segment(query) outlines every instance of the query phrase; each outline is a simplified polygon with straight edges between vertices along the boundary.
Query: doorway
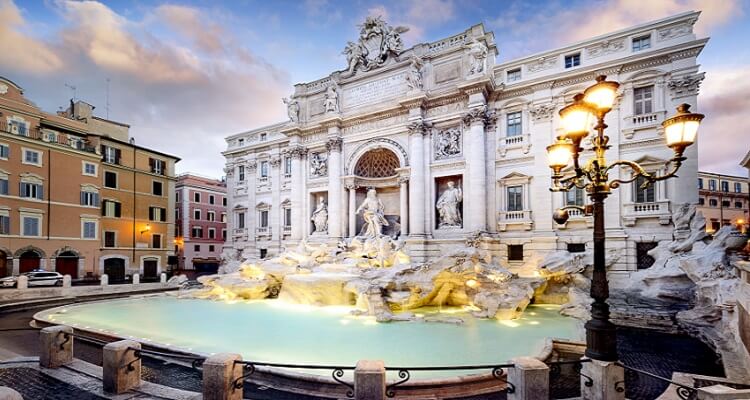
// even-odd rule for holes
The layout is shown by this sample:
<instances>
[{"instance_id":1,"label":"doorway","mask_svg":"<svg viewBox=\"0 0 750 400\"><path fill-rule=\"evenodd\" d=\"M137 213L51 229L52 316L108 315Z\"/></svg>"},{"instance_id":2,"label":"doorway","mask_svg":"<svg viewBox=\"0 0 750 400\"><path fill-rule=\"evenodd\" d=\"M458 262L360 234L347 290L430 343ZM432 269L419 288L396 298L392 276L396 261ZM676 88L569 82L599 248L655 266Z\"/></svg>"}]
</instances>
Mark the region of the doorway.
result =
<instances>
[{"instance_id":1,"label":"doorway","mask_svg":"<svg viewBox=\"0 0 750 400\"><path fill-rule=\"evenodd\" d=\"M78 279L78 269L79 257L74 253L70 251L66 251L57 256L55 260L55 270L59 273L63 275L70 275L72 279Z\"/></svg>"}]
</instances>

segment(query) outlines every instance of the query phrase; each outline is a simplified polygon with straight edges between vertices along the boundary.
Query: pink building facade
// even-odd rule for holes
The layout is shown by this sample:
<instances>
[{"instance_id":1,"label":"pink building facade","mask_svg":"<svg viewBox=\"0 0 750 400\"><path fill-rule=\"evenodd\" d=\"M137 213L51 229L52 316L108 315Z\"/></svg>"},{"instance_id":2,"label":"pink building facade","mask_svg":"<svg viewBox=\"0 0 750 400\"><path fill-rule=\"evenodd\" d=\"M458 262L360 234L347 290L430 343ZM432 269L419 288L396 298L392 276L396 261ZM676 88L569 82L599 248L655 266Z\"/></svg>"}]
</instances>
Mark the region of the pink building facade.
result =
<instances>
[{"instance_id":1,"label":"pink building facade","mask_svg":"<svg viewBox=\"0 0 750 400\"><path fill-rule=\"evenodd\" d=\"M178 269L190 276L216 272L221 258L222 247L226 238L226 183L222 180L199 176L194 174L187 173L178 176L176 187L176 203L175 211L176 215L175 250L178 256Z\"/></svg>"}]
</instances>

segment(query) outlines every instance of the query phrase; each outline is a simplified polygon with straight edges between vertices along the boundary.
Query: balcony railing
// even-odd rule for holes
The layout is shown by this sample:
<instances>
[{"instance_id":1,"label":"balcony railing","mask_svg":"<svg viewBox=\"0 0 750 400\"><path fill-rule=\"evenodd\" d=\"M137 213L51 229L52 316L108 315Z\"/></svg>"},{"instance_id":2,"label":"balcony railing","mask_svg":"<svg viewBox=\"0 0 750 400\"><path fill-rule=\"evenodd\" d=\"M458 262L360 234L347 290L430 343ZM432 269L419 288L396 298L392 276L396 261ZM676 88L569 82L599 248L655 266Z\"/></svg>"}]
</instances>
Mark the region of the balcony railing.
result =
<instances>
[{"instance_id":1,"label":"balcony railing","mask_svg":"<svg viewBox=\"0 0 750 400\"><path fill-rule=\"evenodd\" d=\"M20 127L14 124L10 124L6 121L0 121L0 131L29 139L43 141L49 143L72 148L78 150L93 153L98 153L96 147L92 146L89 141L74 135L70 135L55 131L41 129L38 127Z\"/></svg>"},{"instance_id":2,"label":"balcony railing","mask_svg":"<svg viewBox=\"0 0 750 400\"><path fill-rule=\"evenodd\" d=\"M650 113L634 115L629 117L632 128L641 128L655 126L659 125L664 119L666 112L664 111L659 111Z\"/></svg>"},{"instance_id":3,"label":"balcony railing","mask_svg":"<svg viewBox=\"0 0 750 400\"><path fill-rule=\"evenodd\" d=\"M292 228L291 226L283 226L283 233L286 234L291 234Z\"/></svg>"},{"instance_id":4,"label":"balcony railing","mask_svg":"<svg viewBox=\"0 0 750 400\"><path fill-rule=\"evenodd\" d=\"M660 223L664 225L669 224L671 218L670 203L667 199L663 201L659 201L638 203L625 203L623 210L623 219L626 226L632 226L638 218L658 218Z\"/></svg>"},{"instance_id":5,"label":"balcony railing","mask_svg":"<svg viewBox=\"0 0 750 400\"><path fill-rule=\"evenodd\" d=\"M519 211L500 211L498 214L498 229L501 231L505 231L509 225L520 225L526 230L530 230L533 224L531 210L523 210Z\"/></svg>"}]
</instances>

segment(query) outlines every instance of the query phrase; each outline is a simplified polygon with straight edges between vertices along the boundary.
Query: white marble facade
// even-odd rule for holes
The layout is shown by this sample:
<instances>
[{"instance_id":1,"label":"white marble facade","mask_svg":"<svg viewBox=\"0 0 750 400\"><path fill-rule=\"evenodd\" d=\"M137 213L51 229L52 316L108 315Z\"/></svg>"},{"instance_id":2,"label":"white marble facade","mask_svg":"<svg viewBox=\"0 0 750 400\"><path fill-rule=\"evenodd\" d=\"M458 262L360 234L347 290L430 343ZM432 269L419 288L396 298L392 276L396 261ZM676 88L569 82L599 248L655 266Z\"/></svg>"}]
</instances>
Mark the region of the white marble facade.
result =
<instances>
[{"instance_id":1,"label":"white marble facade","mask_svg":"<svg viewBox=\"0 0 750 400\"><path fill-rule=\"evenodd\" d=\"M502 64L494 63L499 50L493 34L478 24L454 36L404 49L399 35L407 28L393 27L378 18L369 18L361 27L360 37L344 46L348 64L320 80L295 85L294 93L284 100L290 120L227 137L228 233L225 252L250 258L271 255L301 240L334 242L360 233L363 219L354 213L370 188L376 188L390 226L385 233L405 237L408 252L417 260L426 260L451 247L463 244L469 234L482 230L482 245L512 266L535 261L551 250L591 248L591 218L573 215L564 226L553 223L552 211L566 202L587 202L584 193L551 193L545 148L560 131L559 110L602 73L621 83L619 99L606 121L611 141L608 157L639 161L649 169L658 172L673 153L665 146L660 124L683 101L698 111L697 96L703 75L695 60L709 39L697 39L692 29L700 13L689 12ZM680 178L658 183L653 190L638 193L633 185L624 185L607 199L606 223L612 271L626 273L637 269L638 257L650 243L672 239L671 214L677 203L696 203L697 145L686 150L687 161L680 171ZM436 205L446 190L455 190L446 202ZM459 197L457 217L451 208ZM323 202L327 213L315 213ZM440 216L448 214L450 221L441 223Z\"/></svg>"}]
</instances>

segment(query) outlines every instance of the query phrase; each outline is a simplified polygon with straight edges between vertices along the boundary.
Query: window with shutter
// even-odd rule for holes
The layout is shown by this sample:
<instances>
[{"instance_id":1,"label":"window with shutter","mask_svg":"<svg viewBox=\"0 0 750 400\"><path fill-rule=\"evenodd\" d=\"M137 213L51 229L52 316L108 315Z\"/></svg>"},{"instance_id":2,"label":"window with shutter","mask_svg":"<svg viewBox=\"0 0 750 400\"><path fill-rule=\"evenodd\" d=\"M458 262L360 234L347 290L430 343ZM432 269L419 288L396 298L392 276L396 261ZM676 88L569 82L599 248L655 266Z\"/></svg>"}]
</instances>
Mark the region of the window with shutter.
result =
<instances>
[{"instance_id":1,"label":"window with shutter","mask_svg":"<svg viewBox=\"0 0 750 400\"><path fill-rule=\"evenodd\" d=\"M6 215L0 215L0 234L10 234L10 217Z\"/></svg>"},{"instance_id":2,"label":"window with shutter","mask_svg":"<svg viewBox=\"0 0 750 400\"><path fill-rule=\"evenodd\" d=\"M160 211L160 221L162 222L166 222L166 216L167 212L166 208L161 208Z\"/></svg>"},{"instance_id":3,"label":"window with shutter","mask_svg":"<svg viewBox=\"0 0 750 400\"><path fill-rule=\"evenodd\" d=\"M8 179L0 179L0 194L4 195L8 195L9 193L9 183Z\"/></svg>"},{"instance_id":4,"label":"window with shutter","mask_svg":"<svg viewBox=\"0 0 750 400\"><path fill-rule=\"evenodd\" d=\"M119 202L115 202L115 217L121 217L121 205Z\"/></svg>"}]
</instances>

